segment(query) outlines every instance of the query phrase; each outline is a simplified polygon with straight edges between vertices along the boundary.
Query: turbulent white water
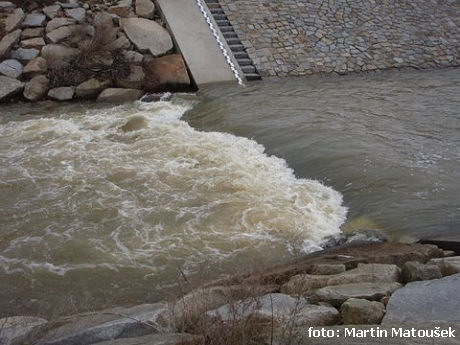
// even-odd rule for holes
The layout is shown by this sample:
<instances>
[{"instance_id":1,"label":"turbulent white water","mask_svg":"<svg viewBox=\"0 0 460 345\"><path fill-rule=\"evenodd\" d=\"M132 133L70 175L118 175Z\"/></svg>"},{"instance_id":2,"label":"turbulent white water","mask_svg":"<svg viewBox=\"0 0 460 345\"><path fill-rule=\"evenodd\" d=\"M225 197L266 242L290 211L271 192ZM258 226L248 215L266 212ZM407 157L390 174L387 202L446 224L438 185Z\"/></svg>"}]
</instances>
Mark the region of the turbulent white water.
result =
<instances>
[{"instance_id":1,"label":"turbulent white water","mask_svg":"<svg viewBox=\"0 0 460 345\"><path fill-rule=\"evenodd\" d=\"M89 276L105 269L116 271L122 268L144 269L154 276L179 268L190 275L204 263L218 264L246 253L262 257L276 256L275 246L286 251L311 250L319 245L324 237L338 234L346 215L341 194L316 181L297 178L284 160L264 154L264 147L252 140L223 133L197 131L179 118L194 105L189 98L176 98L173 102L142 103L106 108L95 108L80 112L71 111L57 116L42 114L27 120L14 118L0 126L0 191L1 243L0 270L4 275L17 274L34 279L34 274L44 272L64 276L70 271L82 270Z\"/></svg>"}]
</instances>

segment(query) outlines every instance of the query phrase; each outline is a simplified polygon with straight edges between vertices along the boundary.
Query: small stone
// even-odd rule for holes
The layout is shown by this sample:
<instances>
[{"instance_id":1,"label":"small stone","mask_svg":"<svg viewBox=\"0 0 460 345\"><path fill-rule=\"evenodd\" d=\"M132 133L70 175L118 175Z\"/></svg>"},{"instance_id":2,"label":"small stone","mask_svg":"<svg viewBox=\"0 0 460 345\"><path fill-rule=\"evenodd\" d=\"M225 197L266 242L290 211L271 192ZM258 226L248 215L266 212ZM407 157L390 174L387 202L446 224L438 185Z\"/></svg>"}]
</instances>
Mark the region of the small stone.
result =
<instances>
[{"instance_id":1,"label":"small stone","mask_svg":"<svg viewBox=\"0 0 460 345\"><path fill-rule=\"evenodd\" d=\"M20 46L23 48L37 48L39 49L47 44L45 42L42 37L36 37L38 38L33 38L25 40L23 40L20 42Z\"/></svg>"},{"instance_id":2,"label":"small stone","mask_svg":"<svg viewBox=\"0 0 460 345\"><path fill-rule=\"evenodd\" d=\"M440 269L437 265L431 264L422 264L416 261L410 261L405 263L402 269L402 276L404 281L407 282L437 279L443 277Z\"/></svg>"},{"instance_id":3,"label":"small stone","mask_svg":"<svg viewBox=\"0 0 460 345\"><path fill-rule=\"evenodd\" d=\"M46 36L48 40L52 42L53 43L58 43L72 35L76 30L76 29L82 27L79 25L71 25L67 26L62 26L52 31L48 32Z\"/></svg>"},{"instance_id":4,"label":"small stone","mask_svg":"<svg viewBox=\"0 0 460 345\"><path fill-rule=\"evenodd\" d=\"M131 44L124 34L120 34L122 35L114 41L109 44L105 46L105 49L110 50L116 50L129 49L131 48Z\"/></svg>"},{"instance_id":5,"label":"small stone","mask_svg":"<svg viewBox=\"0 0 460 345\"><path fill-rule=\"evenodd\" d=\"M17 78L22 74L23 68L22 64L19 61L12 59L8 60L6 60L1 63L0 64L0 73L8 77L13 78Z\"/></svg>"},{"instance_id":6,"label":"small stone","mask_svg":"<svg viewBox=\"0 0 460 345\"><path fill-rule=\"evenodd\" d=\"M4 21L4 25L5 29L6 32L10 32L19 28L25 17L25 14L21 8L17 8L10 14L7 17Z\"/></svg>"},{"instance_id":7,"label":"small stone","mask_svg":"<svg viewBox=\"0 0 460 345\"><path fill-rule=\"evenodd\" d=\"M0 44L0 58L6 57L10 52L14 45L18 43L21 35L21 30L16 30L6 35L1 39Z\"/></svg>"},{"instance_id":8,"label":"small stone","mask_svg":"<svg viewBox=\"0 0 460 345\"><path fill-rule=\"evenodd\" d=\"M394 61L399 64L401 64L405 61L403 59L399 57L397 57L393 58Z\"/></svg>"},{"instance_id":9,"label":"small stone","mask_svg":"<svg viewBox=\"0 0 460 345\"><path fill-rule=\"evenodd\" d=\"M47 6L42 9L43 13L50 19L52 19L56 17L61 9L61 6L59 5L50 5L52 6Z\"/></svg>"},{"instance_id":10,"label":"small stone","mask_svg":"<svg viewBox=\"0 0 460 345\"><path fill-rule=\"evenodd\" d=\"M107 80L101 81L95 78L92 78L80 84L76 87L76 96L80 98L96 98L101 91L109 86L110 86L110 81Z\"/></svg>"},{"instance_id":11,"label":"small stone","mask_svg":"<svg viewBox=\"0 0 460 345\"><path fill-rule=\"evenodd\" d=\"M143 91L135 89L115 88L109 88L102 91L98 97L96 101L101 102L120 103L129 102L137 100L143 95Z\"/></svg>"},{"instance_id":12,"label":"small stone","mask_svg":"<svg viewBox=\"0 0 460 345\"><path fill-rule=\"evenodd\" d=\"M33 77L30 81L25 84L25 86L23 94L25 98L31 101L35 101L39 100L44 96L45 96L48 90L49 81L47 77L43 75L40 75Z\"/></svg>"},{"instance_id":13,"label":"small stone","mask_svg":"<svg viewBox=\"0 0 460 345\"><path fill-rule=\"evenodd\" d=\"M86 11L82 8L78 7L80 8L68 9L66 9L65 12L68 17L72 18L78 22L82 22L85 18L86 14Z\"/></svg>"},{"instance_id":14,"label":"small stone","mask_svg":"<svg viewBox=\"0 0 460 345\"><path fill-rule=\"evenodd\" d=\"M23 73L29 77L37 75L46 73L48 66L47 61L42 57L36 57L36 58L30 61L24 68Z\"/></svg>"},{"instance_id":15,"label":"small stone","mask_svg":"<svg viewBox=\"0 0 460 345\"><path fill-rule=\"evenodd\" d=\"M57 88L54 88L48 91L48 97L49 97L56 100L61 101L71 100L73 97L75 91L75 87L61 87Z\"/></svg>"},{"instance_id":16,"label":"small stone","mask_svg":"<svg viewBox=\"0 0 460 345\"><path fill-rule=\"evenodd\" d=\"M72 25L76 23L74 19L70 18L55 18L48 22L48 23L46 27L46 32L50 32L62 26Z\"/></svg>"},{"instance_id":17,"label":"small stone","mask_svg":"<svg viewBox=\"0 0 460 345\"><path fill-rule=\"evenodd\" d=\"M44 28L40 27L36 28L28 28L23 30L21 34L21 39L27 39L31 38L42 37L44 32Z\"/></svg>"},{"instance_id":18,"label":"small stone","mask_svg":"<svg viewBox=\"0 0 460 345\"><path fill-rule=\"evenodd\" d=\"M12 59L16 59L22 61L28 61L33 59L38 56L39 52L41 52L37 49L33 48L28 49L24 48L19 48L11 53L11 55L10 55Z\"/></svg>"},{"instance_id":19,"label":"small stone","mask_svg":"<svg viewBox=\"0 0 460 345\"><path fill-rule=\"evenodd\" d=\"M25 27L39 27L44 26L44 25L46 21L46 16L42 14L38 13L30 13L32 14L28 14L22 23L22 26Z\"/></svg>"},{"instance_id":20,"label":"small stone","mask_svg":"<svg viewBox=\"0 0 460 345\"><path fill-rule=\"evenodd\" d=\"M144 18L151 19L153 18L155 7L152 1L150 0L136 0L135 5L135 10L137 15Z\"/></svg>"},{"instance_id":21,"label":"small stone","mask_svg":"<svg viewBox=\"0 0 460 345\"><path fill-rule=\"evenodd\" d=\"M66 2L60 2L56 3L59 4L62 8L66 9L70 9L79 7L79 3L78 0L70 0Z\"/></svg>"},{"instance_id":22,"label":"small stone","mask_svg":"<svg viewBox=\"0 0 460 345\"><path fill-rule=\"evenodd\" d=\"M341 309L341 313L344 324L379 324L383 317L385 312L385 308L383 304L379 302L375 301L370 301L362 299L351 298L342 304Z\"/></svg>"}]
</instances>

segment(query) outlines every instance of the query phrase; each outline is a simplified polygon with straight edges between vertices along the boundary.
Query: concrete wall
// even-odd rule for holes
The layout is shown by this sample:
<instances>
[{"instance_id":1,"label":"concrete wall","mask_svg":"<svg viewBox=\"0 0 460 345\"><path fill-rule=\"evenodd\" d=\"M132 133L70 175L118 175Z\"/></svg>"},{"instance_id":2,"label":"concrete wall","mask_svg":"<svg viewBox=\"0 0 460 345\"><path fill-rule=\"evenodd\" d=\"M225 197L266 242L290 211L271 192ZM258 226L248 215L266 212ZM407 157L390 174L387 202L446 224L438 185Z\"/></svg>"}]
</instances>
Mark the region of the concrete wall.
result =
<instances>
[{"instance_id":1,"label":"concrete wall","mask_svg":"<svg viewBox=\"0 0 460 345\"><path fill-rule=\"evenodd\" d=\"M223 8L262 76L306 75L316 73L344 73L401 67L429 68L451 66L458 66L460 62L460 1L455 0L219 0Z\"/></svg>"}]
</instances>

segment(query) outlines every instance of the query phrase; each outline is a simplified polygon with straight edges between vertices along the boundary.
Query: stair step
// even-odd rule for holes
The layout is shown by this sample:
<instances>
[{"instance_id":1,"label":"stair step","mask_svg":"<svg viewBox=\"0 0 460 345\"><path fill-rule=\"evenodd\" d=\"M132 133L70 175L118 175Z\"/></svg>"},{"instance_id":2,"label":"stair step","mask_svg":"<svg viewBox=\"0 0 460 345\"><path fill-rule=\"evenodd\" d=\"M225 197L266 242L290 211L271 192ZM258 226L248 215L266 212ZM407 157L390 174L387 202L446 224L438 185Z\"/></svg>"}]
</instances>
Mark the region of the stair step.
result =
<instances>
[{"instance_id":1,"label":"stair step","mask_svg":"<svg viewBox=\"0 0 460 345\"><path fill-rule=\"evenodd\" d=\"M208 8L211 9L217 8L219 9L221 8L219 3L207 3Z\"/></svg>"},{"instance_id":2,"label":"stair step","mask_svg":"<svg viewBox=\"0 0 460 345\"><path fill-rule=\"evenodd\" d=\"M234 38L238 38L237 34L234 32L223 32L223 36L227 39Z\"/></svg>"},{"instance_id":3,"label":"stair step","mask_svg":"<svg viewBox=\"0 0 460 345\"><path fill-rule=\"evenodd\" d=\"M261 80L261 76L259 74L255 73L250 73L252 74L245 74L245 77L247 81Z\"/></svg>"},{"instance_id":4,"label":"stair step","mask_svg":"<svg viewBox=\"0 0 460 345\"><path fill-rule=\"evenodd\" d=\"M219 20L227 20L227 18L225 14L213 14L213 16L216 21Z\"/></svg>"},{"instance_id":5,"label":"stair step","mask_svg":"<svg viewBox=\"0 0 460 345\"><path fill-rule=\"evenodd\" d=\"M228 44L228 45L232 46L233 45L237 45L241 44L241 43L240 39L236 37L237 38L230 38L226 39Z\"/></svg>"},{"instance_id":6,"label":"stair step","mask_svg":"<svg viewBox=\"0 0 460 345\"><path fill-rule=\"evenodd\" d=\"M248 54L244 51L236 51L232 54L234 55L236 59L244 59L249 58Z\"/></svg>"},{"instance_id":7,"label":"stair step","mask_svg":"<svg viewBox=\"0 0 460 345\"><path fill-rule=\"evenodd\" d=\"M231 23L227 20L216 20L216 22L219 27L222 26L229 26L230 24Z\"/></svg>"},{"instance_id":8,"label":"stair step","mask_svg":"<svg viewBox=\"0 0 460 345\"><path fill-rule=\"evenodd\" d=\"M251 65L247 65L249 66L241 66L242 71L246 74L251 74L256 73L256 68L253 66Z\"/></svg>"},{"instance_id":9,"label":"stair step","mask_svg":"<svg viewBox=\"0 0 460 345\"><path fill-rule=\"evenodd\" d=\"M229 45L231 50L233 51L231 52L241 52L245 50L245 47L241 44L237 44L235 45Z\"/></svg>"},{"instance_id":10,"label":"stair step","mask_svg":"<svg viewBox=\"0 0 460 345\"><path fill-rule=\"evenodd\" d=\"M217 8L210 8L210 12L214 15L215 14L225 14L225 12L219 7L220 8L215 7Z\"/></svg>"},{"instance_id":11,"label":"stair step","mask_svg":"<svg viewBox=\"0 0 460 345\"><path fill-rule=\"evenodd\" d=\"M234 31L232 26L224 26L220 27L221 32L234 32Z\"/></svg>"},{"instance_id":12,"label":"stair step","mask_svg":"<svg viewBox=\"0 0 460 345\"><path fill-rule=\"evenodd\" d=\"M205 0L205 3L209 4L210 3L218 3L218 0Z\"/></svg>"},{"instance_id":13,"label":"stair step","mask_svg":"<svg viewBox=\"0 0 460 345\"><path fill-rule=\"evenodd\" d=\"M247 58L237 58L237 61L239 65L243 67L244 66L248 66L252 65L252 63L251 59Z\"/></svg>"}]
</instances>

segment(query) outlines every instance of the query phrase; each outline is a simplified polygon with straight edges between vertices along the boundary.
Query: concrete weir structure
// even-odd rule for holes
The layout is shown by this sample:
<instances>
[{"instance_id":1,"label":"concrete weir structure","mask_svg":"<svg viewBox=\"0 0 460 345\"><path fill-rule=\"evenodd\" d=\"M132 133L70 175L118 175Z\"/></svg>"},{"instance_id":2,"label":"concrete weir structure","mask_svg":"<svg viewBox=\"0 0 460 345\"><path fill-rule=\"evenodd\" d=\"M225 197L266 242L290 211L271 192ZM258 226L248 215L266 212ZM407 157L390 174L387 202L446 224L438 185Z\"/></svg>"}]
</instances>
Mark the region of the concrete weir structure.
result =
<instances>
[{"instance_id":1,"label":"concrete weir structure","mask_svg":"<svg viewBox=\"0 0 460 345\"><path fill-rule=\"evenodd\" d=\"M238 82L220 47L197 3L195 0L156 0L158 5L179 49L183 56L196 85L199 87L207 84L221 82ZM226 44L224 38L220 37L227 51L231 52ZM215 28L217 26L209 12L209 17ZM221 32L217 31L219 36L221 36ZM233 55L230 59L234 60ZM237 65L235 60L234 64Z\"/></svg>"}]
</instances>

